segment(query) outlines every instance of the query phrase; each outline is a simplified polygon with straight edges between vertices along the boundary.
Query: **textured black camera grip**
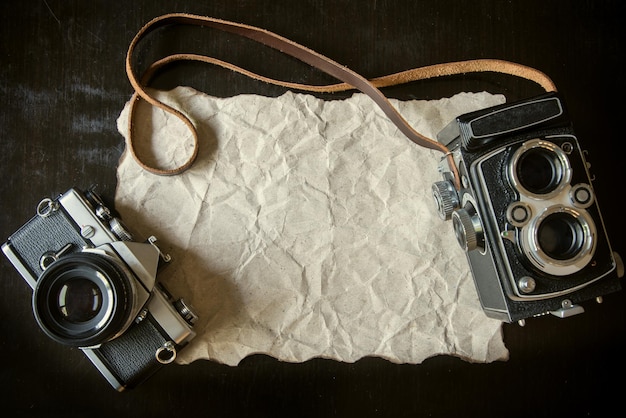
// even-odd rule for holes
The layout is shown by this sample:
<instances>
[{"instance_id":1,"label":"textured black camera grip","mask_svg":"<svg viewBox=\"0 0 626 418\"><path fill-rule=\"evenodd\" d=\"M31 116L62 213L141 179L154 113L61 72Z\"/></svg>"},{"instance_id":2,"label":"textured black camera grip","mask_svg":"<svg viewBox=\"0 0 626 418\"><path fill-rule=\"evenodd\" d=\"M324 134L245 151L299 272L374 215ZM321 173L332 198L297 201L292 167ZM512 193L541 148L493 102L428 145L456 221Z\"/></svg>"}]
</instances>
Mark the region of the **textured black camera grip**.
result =
<instances>
[{"instance_id":1,"label":"textured black camera grip","mask_svg":"<svg viewBox=\"0 0 626 418\"><path fill-rule=\"evenodd\" d=\"M163 365L156 360L155 354L158 349L163 346L166 341L152 316L148 314L144 320L134 324L121 336L104 344L99 348L93 350L122 385L127 388L132 388L148 378Z\"/></svg>"},{"instance_id":2,"label":"textured black camera grip","mask_svg":"<svg viewBox=\"0 0 626 418\"><path fill-rule=\"evenodd\" d=\"M52 212L47 217L36 216L26 223L9 238L10 244L36 279L42 272L40 265L40 259L42 255L48 252L56 253L61 249L68 244L72 244L73 248L72 251L80 251L87 243L78 230L75 224L61 207L57 210Z\"/></svg>"}]
</instances>

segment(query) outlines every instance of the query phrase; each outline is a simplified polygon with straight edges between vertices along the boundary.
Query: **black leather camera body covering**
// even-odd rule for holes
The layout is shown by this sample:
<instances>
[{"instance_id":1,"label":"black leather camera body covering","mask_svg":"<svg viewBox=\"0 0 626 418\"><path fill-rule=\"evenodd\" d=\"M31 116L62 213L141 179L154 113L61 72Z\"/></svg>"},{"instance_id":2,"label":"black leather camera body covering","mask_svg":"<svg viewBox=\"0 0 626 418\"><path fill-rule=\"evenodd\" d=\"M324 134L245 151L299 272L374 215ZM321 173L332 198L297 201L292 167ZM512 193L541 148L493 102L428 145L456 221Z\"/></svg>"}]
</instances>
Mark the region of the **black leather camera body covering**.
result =
<instances>
[{"instance_id":1,"label":"black leather camera body covering","mask_svg":"<svg viewBox=\"0 0 626 418\"><path fill-rule=\"evenodd\" d=\"M616 274L616 263L602 219L583 152L576 137L561 98L554 92L534 98L485 109L459 116L440 132L437 139L452 151L461 179L461 190L447 194L452 176L443 159L440 167L445 179L432 187L442 218L452 218L457 238L466 252L481 303L488 316L509 322L549 313L563 317L584 311L579 303L619 290L620 284ZM447 206L446 213L441 213L445 202Z\"/></svg>"}]
</instances>

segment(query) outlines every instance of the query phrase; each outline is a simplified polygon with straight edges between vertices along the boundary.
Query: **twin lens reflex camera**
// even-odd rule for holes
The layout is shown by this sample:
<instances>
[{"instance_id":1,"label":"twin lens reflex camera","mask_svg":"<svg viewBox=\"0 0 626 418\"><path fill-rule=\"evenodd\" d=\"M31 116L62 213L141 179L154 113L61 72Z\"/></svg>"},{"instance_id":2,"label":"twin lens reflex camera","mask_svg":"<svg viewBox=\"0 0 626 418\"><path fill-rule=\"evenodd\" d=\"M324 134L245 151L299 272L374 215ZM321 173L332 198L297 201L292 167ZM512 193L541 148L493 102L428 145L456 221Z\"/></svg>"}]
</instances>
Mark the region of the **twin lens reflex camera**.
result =
<instances>
[{"instance_id":1,"label":"twin lens reflex camera","mask_svg":"<svg viewBox=\"0 0 626 418\"><path fill-rule=\"evenodd\" d=\"M134 242L130 234L118 218L113 216L93 189L85 192L73 188L55 199L43 199L38 206L35 216L12 235L2 247L4 253L33 290L32 306L37 323L48 336L59 343L80 348L114 388L120 391L135 386L150 376L162 366L173 361L177 352L196 335L192 328L197 316L182 299L175 300L155 279L160 263L169 261L169 257L161 252L151 236L146 243Z\"/></svg>"},{"instance_id":2,"label":"twin lens reflex camera","mask_svg":"<svg viewBox=\"0 0 626 418\"><path fill-rule=\"evenodd\" d=\"M454 186L453 175L447 159L443 158L438 167L444 179L433 184L432 189L439 215L444 220L451 220L457 240L466 253L482 307L488 316L508 322L518 321L522 326L526 318L552 313L560 318L583 312L581 302L594 299L600 302L602 296L620 289L619 277L623 275L621 260L611 249L583 152L574 133L562 100L555 92L530 99L497 106L458 116L440 132L437 139L449 148L460 176L460 191Z\"/></svg>"}]
</instances>

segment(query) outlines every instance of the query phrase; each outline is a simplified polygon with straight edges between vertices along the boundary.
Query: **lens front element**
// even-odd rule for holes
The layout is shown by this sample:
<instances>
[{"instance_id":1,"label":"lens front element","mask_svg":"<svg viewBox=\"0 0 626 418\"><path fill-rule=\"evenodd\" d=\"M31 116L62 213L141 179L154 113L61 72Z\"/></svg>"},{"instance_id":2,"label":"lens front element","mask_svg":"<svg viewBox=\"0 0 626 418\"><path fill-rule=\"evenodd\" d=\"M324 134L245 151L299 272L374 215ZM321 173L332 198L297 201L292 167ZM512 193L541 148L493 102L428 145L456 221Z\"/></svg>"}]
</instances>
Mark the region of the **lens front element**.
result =
<instances>
[{"instance_id":1,"label":"lens front element","mask_svg":"<svg viewBox=\"0 0 626 418\"><path fill-rule=\"evenodd\" d=\"M57 302L59 310L64 319L71 323L83 323L94 319L100 311L103 305L103 296L102 292L97 284L90 280L85 278L78 278L69 281L62 285Z\"/></svg>"},{"instance_id":2,"label":"lens front element","mask_svg":"<svg viewBox=\"0 0 626 418\"><path fill-rule=\"evenodd\" d=\"M585 239L585 231L579 219L567 212L557 212L549 215L540 223L537 229L537 242L539 246L548 257L557 260L568 260L573 258L583 250Z\"/></svg>"}]
</instances>

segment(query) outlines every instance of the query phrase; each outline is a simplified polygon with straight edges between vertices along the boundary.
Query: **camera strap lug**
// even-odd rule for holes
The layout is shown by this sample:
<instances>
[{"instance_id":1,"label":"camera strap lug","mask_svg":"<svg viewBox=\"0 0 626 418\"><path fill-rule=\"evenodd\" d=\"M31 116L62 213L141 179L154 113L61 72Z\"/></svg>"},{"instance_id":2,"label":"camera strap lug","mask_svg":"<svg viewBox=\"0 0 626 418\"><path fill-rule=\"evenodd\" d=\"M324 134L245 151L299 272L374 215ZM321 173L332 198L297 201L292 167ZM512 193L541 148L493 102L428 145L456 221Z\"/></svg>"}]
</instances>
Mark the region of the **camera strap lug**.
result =
<instances>
[{"instance_id":1,"label":"camera strap lug","mask_svg":"<svg viewBox=\"0 0 626 418\"><path fill-rule=\"evenodd\" d=\"M172 341L166 341L162 346L157 349L155 353L155 357L158 362L162 364L168 364L174 361L176 357L177 353L175 345Z\"/></svg>"},{"instance_id":2,"label":"camera strap lug","mask_svg":"<svg viewBox=\"0 0 626 418\"><path fill-rule=\"evenodd\" d=\"M37 215L43 218L50 216L51 214L59 209L59 203L56 201L49 198L44 198L38 205L36 211Z\"/></svg>"}]
</instances>

